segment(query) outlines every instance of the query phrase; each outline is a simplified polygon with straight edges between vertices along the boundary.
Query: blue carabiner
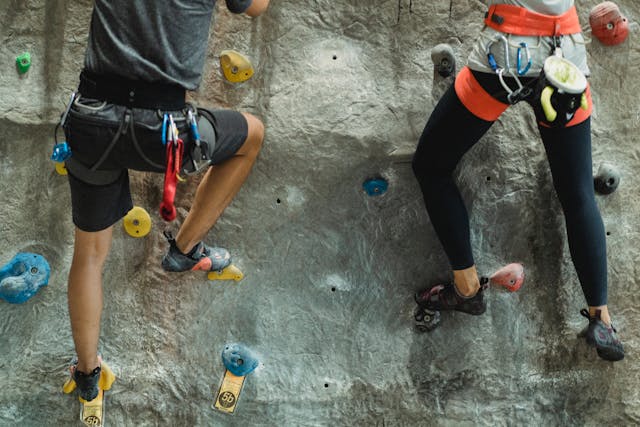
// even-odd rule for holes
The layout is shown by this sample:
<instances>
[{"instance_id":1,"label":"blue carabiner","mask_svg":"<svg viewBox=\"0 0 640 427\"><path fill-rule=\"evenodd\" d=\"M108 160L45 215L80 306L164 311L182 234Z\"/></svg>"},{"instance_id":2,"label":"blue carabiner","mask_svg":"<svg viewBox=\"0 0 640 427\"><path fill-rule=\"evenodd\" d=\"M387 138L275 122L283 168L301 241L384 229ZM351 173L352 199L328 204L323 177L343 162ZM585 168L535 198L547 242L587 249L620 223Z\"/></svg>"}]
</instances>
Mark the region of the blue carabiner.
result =
<instances>
[{"instance_id":1,"label":"blue carabiner","mask_svg":"<svg viewBox=\"0 0 640 427\"><path fill-rule=\"evenodd\" d=\"M167 140L167 130L168 118L168 114L165 113L163 117L162 130L161 137L162 143L165 147L166 146Z\"/></svg>"},{"instance_id":2,"label":"blue carabiner","mask_svg":"<svg viewBox=\"0 0 640 427\"><path fill-rule=\"evenodd\" d=\"M195 116L190 109L189 111L188 109L188 119L189 123L192 133L192 135L196 144L196 145L200 145L200 136L198 130L197 120Z\"/></svg>"},{"instance_id":3,"label":"blue carabiner","mask_svg":"<svg viewBox=\"0 0 640 427\"><path fill-rule=\"evenodd\" d=\"M528 46L526 42L521 42L517 50L517 66L516 70L518 75L522 76L526 74L529 70L532 64L532 60ZM522 69L522 51L524 49L526 54L527 62L526 66Z\"/></svg>"}]
</instances>

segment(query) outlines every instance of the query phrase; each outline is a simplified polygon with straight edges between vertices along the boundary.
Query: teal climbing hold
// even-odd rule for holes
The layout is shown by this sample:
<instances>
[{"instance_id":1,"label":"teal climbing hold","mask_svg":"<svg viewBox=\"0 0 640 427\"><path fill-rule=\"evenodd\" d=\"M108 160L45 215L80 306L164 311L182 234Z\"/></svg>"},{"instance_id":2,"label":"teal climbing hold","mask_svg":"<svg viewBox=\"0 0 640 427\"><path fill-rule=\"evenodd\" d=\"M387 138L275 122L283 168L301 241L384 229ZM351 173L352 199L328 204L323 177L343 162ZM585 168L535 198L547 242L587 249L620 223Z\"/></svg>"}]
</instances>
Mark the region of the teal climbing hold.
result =
<instances>
[{"instance_id":1,"label":"teal climbing hold","mask_svg":"<svg viewBox=\"0 0 640 427\"><path fill-rule=\"evenodd\" d=\"M256 369L259 363L258 358L251 350L242 344L236 343L231 344L227 344L222 352L222 359L225 366L231 373L237 376L244 376Z\"/></svg>"},{"instance_id":2,"label":"teal climbing hold","mask_svg":"<svg viewBox=\"0 0 640 427\"><path fill-rule=\"evenodd\" d=\"M0 298L12 304L20 304L25 302L33 296L42 287L48 284L50 273L50 267L47 261L40 255L32 253L18 253L12 260L0 269Z\"/></svg>"},{"instance_id":3,"label":"teal climbing hold","mask_svg":"<svg viewBox=\"0 0 640 427\"><path fill-rule=\"evenodd\" d=\"M375 178L367 179L363 184L363 188L366 193L370 196L378 196L383 194L387 191L388 187L388 182L386 179L378 177L379 178Z\"/></svg>"},{"instance_id":4,"label":"teal climbing hold","mask_svg":"<svg viewBox=\"0 0 640 427\"><path fill-rule=\"evenodd\" d=\"M22 74L26 73L29 69L31 65L31 56L29 52L25 52L17 57L16 60L16 65L19 73Z\"/></svg>"}]
</instances>

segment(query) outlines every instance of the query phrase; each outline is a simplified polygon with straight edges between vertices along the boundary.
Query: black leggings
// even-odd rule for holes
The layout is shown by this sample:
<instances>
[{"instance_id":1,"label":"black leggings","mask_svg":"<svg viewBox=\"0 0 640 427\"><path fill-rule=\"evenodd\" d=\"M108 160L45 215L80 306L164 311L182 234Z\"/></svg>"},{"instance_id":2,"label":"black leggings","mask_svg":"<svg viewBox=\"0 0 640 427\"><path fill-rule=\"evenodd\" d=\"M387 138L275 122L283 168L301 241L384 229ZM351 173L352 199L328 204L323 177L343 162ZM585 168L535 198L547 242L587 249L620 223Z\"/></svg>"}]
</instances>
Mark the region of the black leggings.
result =
<instances>
[{"instance_id":1,"label":"black leggings","mask_svg":"<svg viewBox=\"0 0 640 427\"><path fill-rule=\"evenodd\" d=\"M421 187L429 217L454 270L462 270L474 265L470 241L468 215L460 193L452 177L453 171L464 154L483 136L493 123L480 119L467 110L458 98L452 85L440 100L430 117L420 139L412 164L414 173ZM596 204L593 187L590 124L590 118L578 125L564 128L553 128L539 127L552 173L554 186L564 212L571 256L579 278L588 306L598 306L607 304L607 270L605 232L602 220Z\"/></svg>"}]
</instances>

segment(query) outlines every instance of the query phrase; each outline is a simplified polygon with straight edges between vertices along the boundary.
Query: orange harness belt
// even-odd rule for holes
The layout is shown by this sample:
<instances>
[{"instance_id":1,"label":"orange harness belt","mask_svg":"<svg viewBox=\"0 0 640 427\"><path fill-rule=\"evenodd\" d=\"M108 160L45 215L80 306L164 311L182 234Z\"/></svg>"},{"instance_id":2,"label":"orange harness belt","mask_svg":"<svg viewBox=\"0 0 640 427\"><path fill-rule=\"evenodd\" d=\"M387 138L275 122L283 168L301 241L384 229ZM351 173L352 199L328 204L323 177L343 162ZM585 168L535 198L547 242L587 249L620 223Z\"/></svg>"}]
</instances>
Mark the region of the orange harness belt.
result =
<instances>
[{"instance_id":1,"label":"orange harness belt","mask_svg":"<svg viewBox=\"0 0 640 427\"><path fill-rule=\"evenodd\" d=\"M531 11L525 8L513 5L498 4L490 6L484 21L486 25L500 32L516 35L525 36L556 36L580 33L581 29L575 5L562 15L555 16L542 14Z\"/></svg>"}]
</instances>

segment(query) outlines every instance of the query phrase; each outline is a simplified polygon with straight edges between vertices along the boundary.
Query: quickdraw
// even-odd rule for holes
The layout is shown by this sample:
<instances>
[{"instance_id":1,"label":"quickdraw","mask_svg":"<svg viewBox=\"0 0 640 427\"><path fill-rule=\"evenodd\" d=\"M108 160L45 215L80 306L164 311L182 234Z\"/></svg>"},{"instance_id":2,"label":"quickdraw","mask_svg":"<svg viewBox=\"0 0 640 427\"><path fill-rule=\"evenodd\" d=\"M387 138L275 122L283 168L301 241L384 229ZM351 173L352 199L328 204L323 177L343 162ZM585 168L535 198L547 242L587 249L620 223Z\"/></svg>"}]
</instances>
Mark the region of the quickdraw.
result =
<instances>
[{"instance_id":1,"label":"quickdraw","mask_svg":"<svg viewBox=\"0 0 640 427\"><path fill-rule=\"evenodd\" d=\"M174 203L176 191L177 183L181 166L184 146L183 140L179 136L178 129L171 114L165 114L165 118L163 118L163 143L166 138L166 166L163 193L163 199L160 208L160 213L163 219L167 221L173 221L176 217L176 209Z\"/></svg>"},{"instance_id":2,"label":"quickdraw","mask_svg":"<svg viewBox=\"0 0 640 427\"><path fill-rule=\"evenodd\" d=\"M486 53L489 65L497 75L501 84L507 93L507 99L510 104L515 104L531 95L533 89L523 86L518 77L521 70L521 48L526 48L526 44L519 47L517 74L511 68L509 57L509 43L505 36L501 34L497 34L486 46ZM502 42L504 46L504 52L505 68L499 66L490 48L497 42ZM513 78L518 86L514 91L505 82L503 75L506 71ZM526 52L528 59L528 65L522 70L522 74L527 72L531 64L531 60L527 47Z\"/></svg>"}]
</instances>

